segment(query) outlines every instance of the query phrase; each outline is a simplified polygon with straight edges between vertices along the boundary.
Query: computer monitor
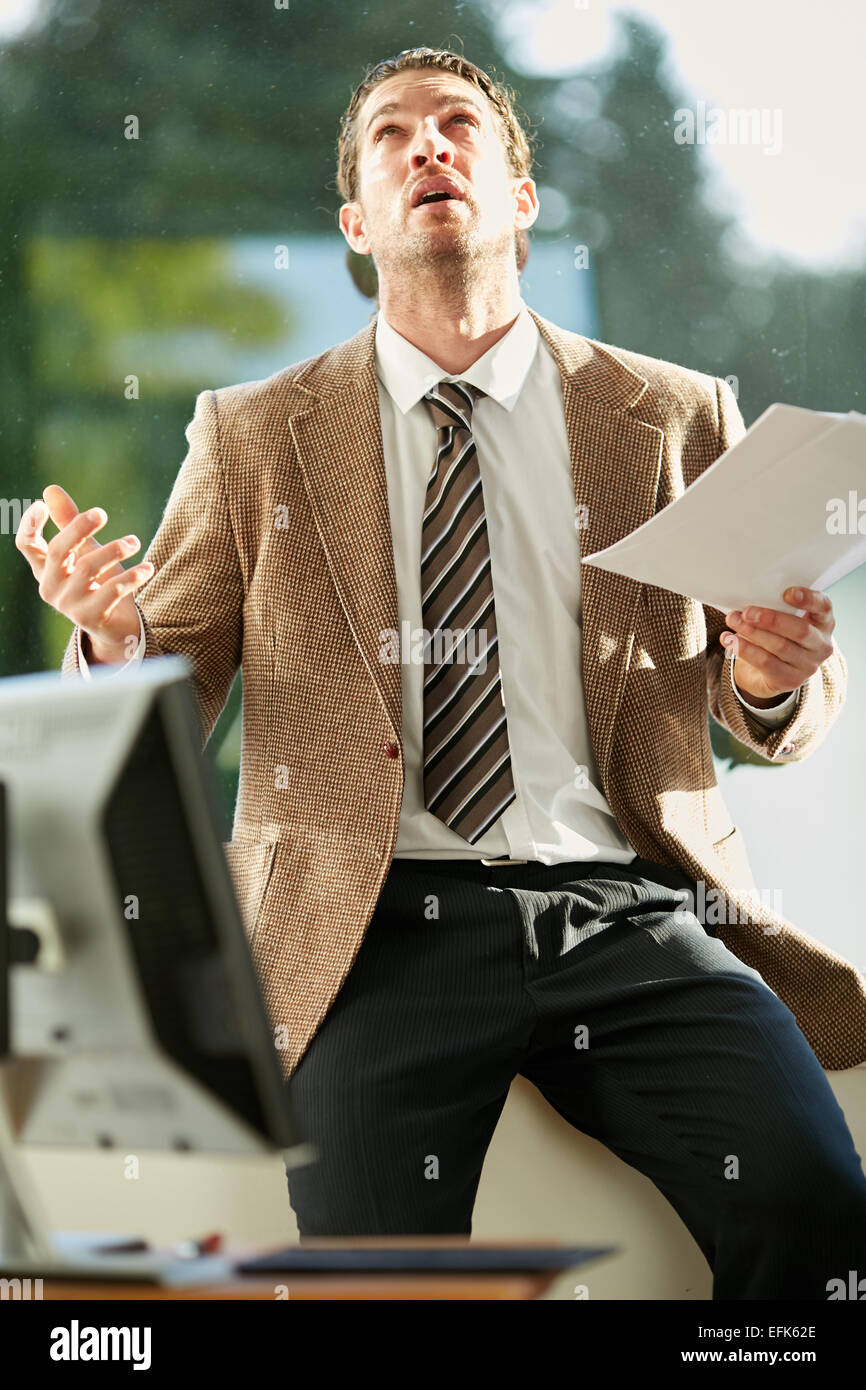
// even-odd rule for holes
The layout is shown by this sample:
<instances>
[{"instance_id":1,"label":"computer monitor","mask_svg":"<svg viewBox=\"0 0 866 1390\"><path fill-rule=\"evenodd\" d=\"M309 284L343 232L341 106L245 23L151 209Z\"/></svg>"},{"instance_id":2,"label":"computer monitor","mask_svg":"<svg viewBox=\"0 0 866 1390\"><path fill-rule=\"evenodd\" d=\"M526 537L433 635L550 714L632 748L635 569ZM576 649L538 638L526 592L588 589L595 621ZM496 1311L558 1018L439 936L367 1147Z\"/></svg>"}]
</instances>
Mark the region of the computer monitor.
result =
<instances>
[{"instance_id":1,"label":"computer monitor","mask_svg":"<svg viewBox=\"0 0 866 1390\"><path fill-rule=\"evenodd\" d=\"M150 659L126 670L94 667L90 682L49 673L0 680L0 831L0 1039L4 1101L0 1106L0 1208L0 1267L41 1273L68 1266L72 1247L78 1268L106 1261L45 1230L16 1155L16 1143L241 1154L281 1151L287 1169L315 1157L298 1133L221 842L215 783L202 744L187 660L175 656ZM131 1260L131 1277L141 1277L142 1260ZM124 1274L124 1260L113 1259L113 1272Z\"/></svg>"}]
</instances>

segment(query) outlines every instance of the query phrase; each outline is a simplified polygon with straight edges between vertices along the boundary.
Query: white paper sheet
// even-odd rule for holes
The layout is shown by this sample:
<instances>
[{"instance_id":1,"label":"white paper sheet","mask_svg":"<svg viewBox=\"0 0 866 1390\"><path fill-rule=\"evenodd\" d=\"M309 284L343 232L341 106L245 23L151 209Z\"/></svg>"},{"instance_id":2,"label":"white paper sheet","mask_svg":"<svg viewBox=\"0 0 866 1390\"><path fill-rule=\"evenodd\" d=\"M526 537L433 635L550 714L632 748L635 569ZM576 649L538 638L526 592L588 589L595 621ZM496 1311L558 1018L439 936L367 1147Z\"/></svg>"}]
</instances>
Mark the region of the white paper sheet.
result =
<instances>
[{"instance_id":1,"label":"white paper sheet","mask_svg":"<svg viewBox=\"0 0 866 1390\"><path fill-rule=\"evenodd\" d=\"M782 592L792 585L824 591L866 560L866 415L819 412L779 403L770 406L754 423L742 439L710 465L684 494L621 540L583 561L687 596L725 612L752 604L800 614L804 611L783 601ZM828 508L834 498L843 518L841 535ZM864 498L862 515L856 505Z\"/></svg>"}]
</instances>

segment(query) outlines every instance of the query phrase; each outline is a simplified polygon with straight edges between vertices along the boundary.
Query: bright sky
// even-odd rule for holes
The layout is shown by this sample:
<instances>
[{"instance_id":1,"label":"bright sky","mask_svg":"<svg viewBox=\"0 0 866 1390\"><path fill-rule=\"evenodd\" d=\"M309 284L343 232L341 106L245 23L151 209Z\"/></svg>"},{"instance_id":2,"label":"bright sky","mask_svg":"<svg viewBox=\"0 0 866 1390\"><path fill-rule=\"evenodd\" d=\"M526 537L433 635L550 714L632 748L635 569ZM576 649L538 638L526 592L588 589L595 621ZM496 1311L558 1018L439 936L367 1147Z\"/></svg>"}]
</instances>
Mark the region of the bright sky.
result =
<instances>
[{"instance_id":1,"label":"bright sky","mask_svg":"<svg viewBox=\"0 0 866 1390\"><path fill-rule=\"evenodd\" d=\"M704 146L708 162L718 175L713 195L739 216L747 236L761 247L779 249L817 265L838 262L861 263L866 256L866 165L861 98L866 80L866 5L859 0L724 0L724 4L701 0L628 0L627 5L607 4L600 0L496 0L495 9L507 42L510 60L518 70L578 75L584 66L611 51L614 31L612 15L619 10L643 13L669 34L671 68L688 107L756 108L767 113L767 144L781 143L779 154L765 154L762 144L720 143ZM18 32L34 15L38 0L0 0L0 38ZM459 5L455 5L455 32L459 32Z\"/></svg>"},{"instance_id":2,"label":"bright sky","mask_svg":"<svg viewBox=\"0 0 866 1390\"><path fill-rule=\"evenodd\" d=\"M36 8L35 0L0 0L0 38L16 33L28 23Z\"/></svg>"},{"instance_id":3,"label":"bright sky","mask_svg":"<svg viewBox=\"0 0 866 1390\"><path fill-rule=\"evenodd\" d=\"M705 146L706 156L720 177L714 195L737 213L748 235L763 247L779 249L820 266L839 259L861 264L866 257L866 162L862 100L866 76L866 4L855 0L724 0L724 4L700 0L630 0L627 5L577 0L514 0L505 7L504 27L510 62L520 70L554 74L579 74L584 65L611 52L614 38L613 16L617 11L641 13L670 35L669 60L677 91L685 91L685 105L727 108L757 108L769 114L781 110L781 153L767 155L760 146L729 143Z\"/></svg>"}]
</instances>

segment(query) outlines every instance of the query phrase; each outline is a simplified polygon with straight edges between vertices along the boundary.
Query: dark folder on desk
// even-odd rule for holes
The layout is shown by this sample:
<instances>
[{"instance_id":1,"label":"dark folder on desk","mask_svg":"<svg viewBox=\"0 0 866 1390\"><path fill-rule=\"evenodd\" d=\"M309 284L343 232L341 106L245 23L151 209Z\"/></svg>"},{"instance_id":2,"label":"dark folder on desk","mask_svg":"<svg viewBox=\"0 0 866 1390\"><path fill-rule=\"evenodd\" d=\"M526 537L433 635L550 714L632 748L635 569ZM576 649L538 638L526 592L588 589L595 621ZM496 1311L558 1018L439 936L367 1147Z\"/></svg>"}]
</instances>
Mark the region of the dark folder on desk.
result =
<instances>
[{"instance_id":1,"label":"dark folder on desk","mask_svg":"<svg viewBox=\"0 0 866 1390\"><path fill-rule=\"evenodd\" d=\"M461 1247L425 1246L411 1247L324 1247L294 1246L250 1259L236 1265L236 1272L243 1274L258 1274L275 1272L311 1273L412 1273L431 1272L455 1274L530 1273L551 1269L562 1270L572 1268L589 1260L616 1253L617 1247L590 1247L580 1248L548 1245L528 1246L489 1246L472 1244Z\"/></svg>"}]
</instances>

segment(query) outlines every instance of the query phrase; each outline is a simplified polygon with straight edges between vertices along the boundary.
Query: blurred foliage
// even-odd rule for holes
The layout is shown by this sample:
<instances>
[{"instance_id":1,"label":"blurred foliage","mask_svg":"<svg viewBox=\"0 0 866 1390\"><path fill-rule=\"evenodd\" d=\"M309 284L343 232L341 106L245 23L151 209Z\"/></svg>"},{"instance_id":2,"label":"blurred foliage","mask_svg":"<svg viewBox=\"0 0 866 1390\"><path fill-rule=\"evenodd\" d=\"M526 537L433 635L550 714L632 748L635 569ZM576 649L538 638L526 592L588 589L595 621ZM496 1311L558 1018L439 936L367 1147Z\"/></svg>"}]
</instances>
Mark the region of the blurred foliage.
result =
<instances>
[{"instance_id":1,"label":"blurred foliage","mask_svg":"<svg viewBox=\"0 0 866 1390\"><path fill-rule=\"evenodd\" d=\"M34 330L42 350L35 371L37 383L53 391L117 399L127 368L133 368L149 397L179 395L188 403L191 389L201 389L207 349L218 335L241 343L277 341L285 330L285 313L268 294L240 285L230 274L228 244L196 238L183 241L136 240L108 241L90 236L70 240L40 234L28 243L26 282L31 299Z\"/></svg>"},{"instance_id":2,"label":"blurred foliage","mask_svg":"<svg viewBox=\"0 0 866 1390\"><path fill-rule=\"evenodd\" d=\"M303 0L278 9L272 0L172 0L138 7L110 0L49 0L35 26L0 53L0 159L4 188L0 250L0 463L3 495L33 499L49 481L62 481L81 507L99 502L111 517L104 538L134 530L146 544L156 527L179 464L195 391L214 385L213 352L277 339L287 308L244 282L228 254L233 238L318 233L337 237L336 142L339 117L368 66L417 43L456 48L514 88L534 139L537 183L555 211L544 232L589 247L603 341L736 380L747 424L776 399L827 409L855 409L862 396L866 279L862 270L820 274L749 252L734 218L708 195L708 151L673 141L673 112L687 102L670 77L667 35L638 14L620 14L614 52L557 78L526 77L511 66L499 40L499 22L509 6L493 0L390 0L386 6ZM0 548L0 672L56 666L68 636L68 624L41 603L30 571L9 541ZM346 285L375 293L371 261L346 253ZM711 723L718 755L749 762L745 751ZM133 410L123 398L123 378L132 370L144 384ZM217 748L237 708L237 689L214 737ZM139 121L139 139L123 137L130 115Z\"/></svg>"}]
</instances>

